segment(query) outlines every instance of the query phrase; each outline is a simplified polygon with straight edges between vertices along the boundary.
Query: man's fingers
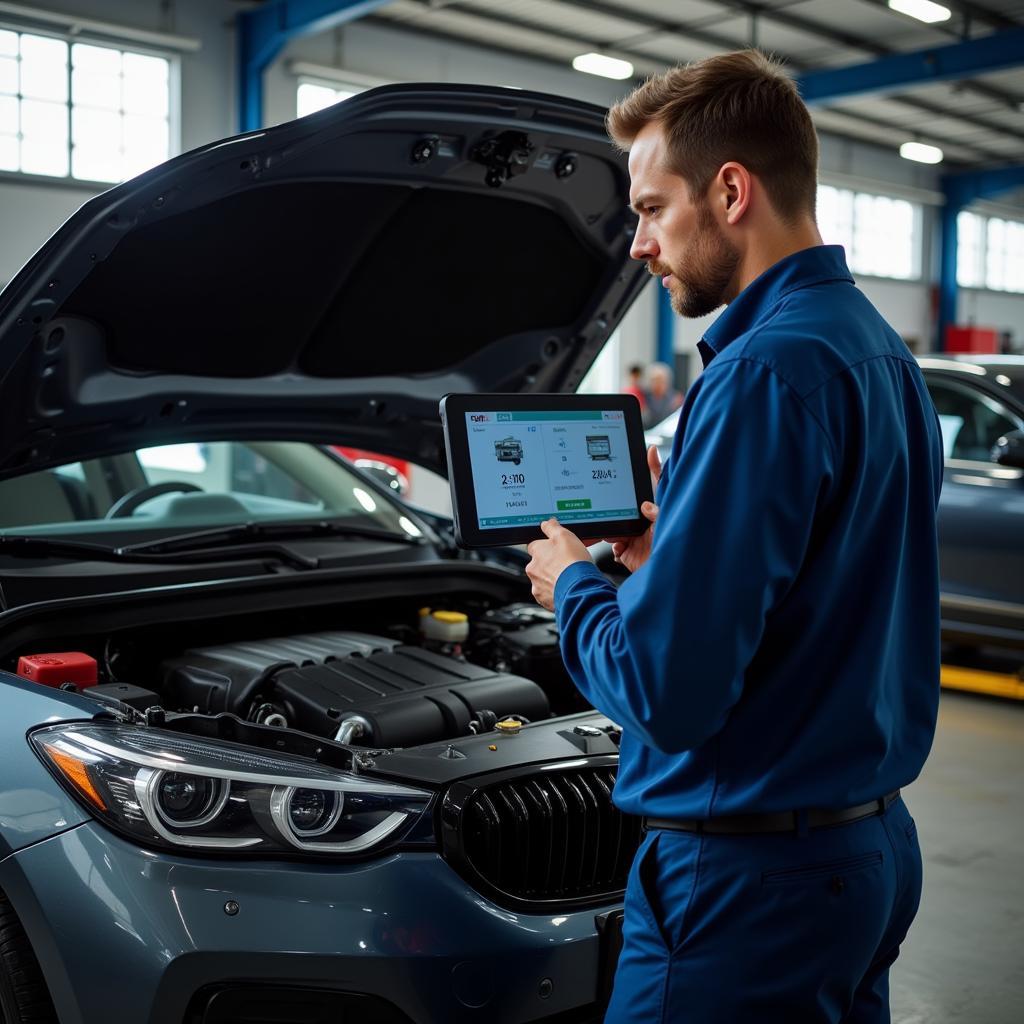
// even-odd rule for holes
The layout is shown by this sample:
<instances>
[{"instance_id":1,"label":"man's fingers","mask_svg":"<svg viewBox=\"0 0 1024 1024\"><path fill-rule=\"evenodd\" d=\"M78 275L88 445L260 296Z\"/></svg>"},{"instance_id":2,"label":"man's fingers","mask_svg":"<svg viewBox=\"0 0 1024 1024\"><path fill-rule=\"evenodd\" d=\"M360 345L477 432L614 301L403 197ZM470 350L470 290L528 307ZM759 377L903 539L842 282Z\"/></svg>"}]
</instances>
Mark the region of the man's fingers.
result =
<instances>
[{"instance_id":1,"label":"man's fingers","mask_svg":"<svg viewBox=\"0 0 1024 1024\"><path fill-rule=\"evenodd\" d=\"M542 531L548 539L552 539L560 530L564 529L555 517L541 522L540 527Z\"/></svg>"},{"instance_id":2,"label":"man's fingers","mask_svg":"<svg viewBox=\"0 0 1024 1024\"><path fill-rule=\"evenodd\" d=\"M656 522L659 514L659 507L652 502L648 502L644 501L641 506L641 512L644 517L649 520L652 524Z\"/></svg>"},{"instance_id":3,"label":"man's fingers","mask_svg":"<svg viewBox=\"0 0 1024 1024\"><path fill-rule=\"evenodd\" d=\"M660 480L662 469L662 465L658 449L654 444L648 447L647 458L648 464L651 474L653 483L655 488Z\"/></svg>"}]
</instances>

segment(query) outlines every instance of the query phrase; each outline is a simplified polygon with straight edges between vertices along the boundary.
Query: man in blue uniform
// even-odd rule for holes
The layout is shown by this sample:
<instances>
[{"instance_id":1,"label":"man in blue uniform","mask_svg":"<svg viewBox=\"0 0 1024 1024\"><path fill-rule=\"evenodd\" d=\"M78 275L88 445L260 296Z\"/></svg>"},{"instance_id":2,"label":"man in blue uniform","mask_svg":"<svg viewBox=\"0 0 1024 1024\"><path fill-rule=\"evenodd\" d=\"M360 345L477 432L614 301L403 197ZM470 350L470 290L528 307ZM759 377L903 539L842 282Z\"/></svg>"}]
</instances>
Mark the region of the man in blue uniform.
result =
<instances>
[{"instance_id":1,"label":"man in blue uniform","mask_svg":"<svg viewBox=\"0 0 1024 1024\"><path fill-rule=\"evenodd\" d=\"M669 290L677 313L696 317L728 305L698 345L705 369L686 397L671 455L660 475L647 535L615 542L615 553L633 574L616 590L574 535L550 519L527 567L538 602L557 611L565 662L582 694L624 728L615 800L624 811L644 816L646 832L627 885L623 948L607 1021L748 1024L888 1021L888 971L920 903L921 861L914 824L898 792L918 775L932 743L938 702L939 634L936 510L942 470L941 434L921 374L901 339L855 286L840 247L822 245L815 223L817 142L810 118L791 81L767 58L746 51L675 69L643 85L609 113L609 133L629 154L631 204L639 219L632 251Z\"/></svg>"}]
</instances>

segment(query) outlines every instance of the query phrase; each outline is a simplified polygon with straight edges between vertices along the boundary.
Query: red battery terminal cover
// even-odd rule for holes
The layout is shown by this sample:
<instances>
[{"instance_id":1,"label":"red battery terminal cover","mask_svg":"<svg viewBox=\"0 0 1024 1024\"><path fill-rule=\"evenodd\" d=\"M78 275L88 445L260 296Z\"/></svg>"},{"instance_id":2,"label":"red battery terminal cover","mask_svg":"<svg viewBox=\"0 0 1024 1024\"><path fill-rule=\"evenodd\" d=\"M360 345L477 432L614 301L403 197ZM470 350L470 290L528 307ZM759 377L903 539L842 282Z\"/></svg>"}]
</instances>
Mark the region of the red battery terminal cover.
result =
<instances>
[{"instance_id":1,"label":"red battery terminal cover","mask_svg":"<svg viewBox=\"0 0 1024 1024\"><path fill-rule=\"evenodd\" d=\"M17 675L40 684L57 688L70 681L84 688L98 683L98 668L96 659L82 652L58 652L23 656L18 659Z\"/></svg>"}]
</instances>

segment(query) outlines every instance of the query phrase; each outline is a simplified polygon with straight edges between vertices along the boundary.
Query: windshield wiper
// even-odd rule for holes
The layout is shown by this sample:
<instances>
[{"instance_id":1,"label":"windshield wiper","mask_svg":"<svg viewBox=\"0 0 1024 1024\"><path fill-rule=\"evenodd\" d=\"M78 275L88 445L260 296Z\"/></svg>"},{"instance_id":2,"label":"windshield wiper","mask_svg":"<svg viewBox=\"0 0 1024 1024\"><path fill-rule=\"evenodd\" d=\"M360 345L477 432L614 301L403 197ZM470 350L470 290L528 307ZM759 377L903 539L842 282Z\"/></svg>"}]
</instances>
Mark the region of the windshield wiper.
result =
<instances>
[{"instance_id":1,"label":"windshield wiper","mask_svg":"<svg viewBox=\"0 0 1024 1024\"><path fill-rule=\"evenodd\" d=\"M123 546L113 550L127 555L198 552L224 545L235 545L239 542L256 542L253 547L267 548L267 542L314 537L348 537L388 541L392 543L421 544L425 540L381 528L356 525L328 520L320 520L315 522L245 523L199 530L162 539Z\"/></svg>"}]
</instances>

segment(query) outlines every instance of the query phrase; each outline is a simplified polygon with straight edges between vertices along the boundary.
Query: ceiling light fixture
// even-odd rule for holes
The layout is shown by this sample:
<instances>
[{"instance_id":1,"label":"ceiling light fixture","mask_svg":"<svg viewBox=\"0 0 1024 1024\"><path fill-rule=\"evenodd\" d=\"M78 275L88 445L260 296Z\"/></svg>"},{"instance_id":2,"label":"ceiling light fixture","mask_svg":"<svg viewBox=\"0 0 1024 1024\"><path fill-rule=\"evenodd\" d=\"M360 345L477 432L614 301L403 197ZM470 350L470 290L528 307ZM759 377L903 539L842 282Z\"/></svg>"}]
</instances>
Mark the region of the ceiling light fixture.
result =
<instances>
[{"instance_id":1,"label":"ceiling light fixture","mask_svg":"<svg viewBox=\"0 0 1024 1024\"><path fill-rule=\"evenodd\" d=\"M925 23L932 24L947 21L951 16L951 10L943 5L927 0L888 0L888 7L893 10Z\"/></svg>"},{"instance_id":2,"label":"ceiling light fixture","mask_svg":"<svg viewBox=\"0 0 1024 1024\"><path fill-rule=\"evenodd\" d=\"M576 56L573 60L572 65L575 70L616 80L623 80L633 76L634 68L630 62L618 59L594 52L590 52Z\"/></svg>"},{"instance_id":3,"label":"ceiling light fixture","mask_svg":"<svg viewBox=\"0 0 1024 1024\"><path fill-rule=\"evenodd\" d=\"M943 151L938 147L918 142L906 142L900 146L900 156L906 159L927 164L939 164L943 159Z\"/></svg>"}]
</instances>

